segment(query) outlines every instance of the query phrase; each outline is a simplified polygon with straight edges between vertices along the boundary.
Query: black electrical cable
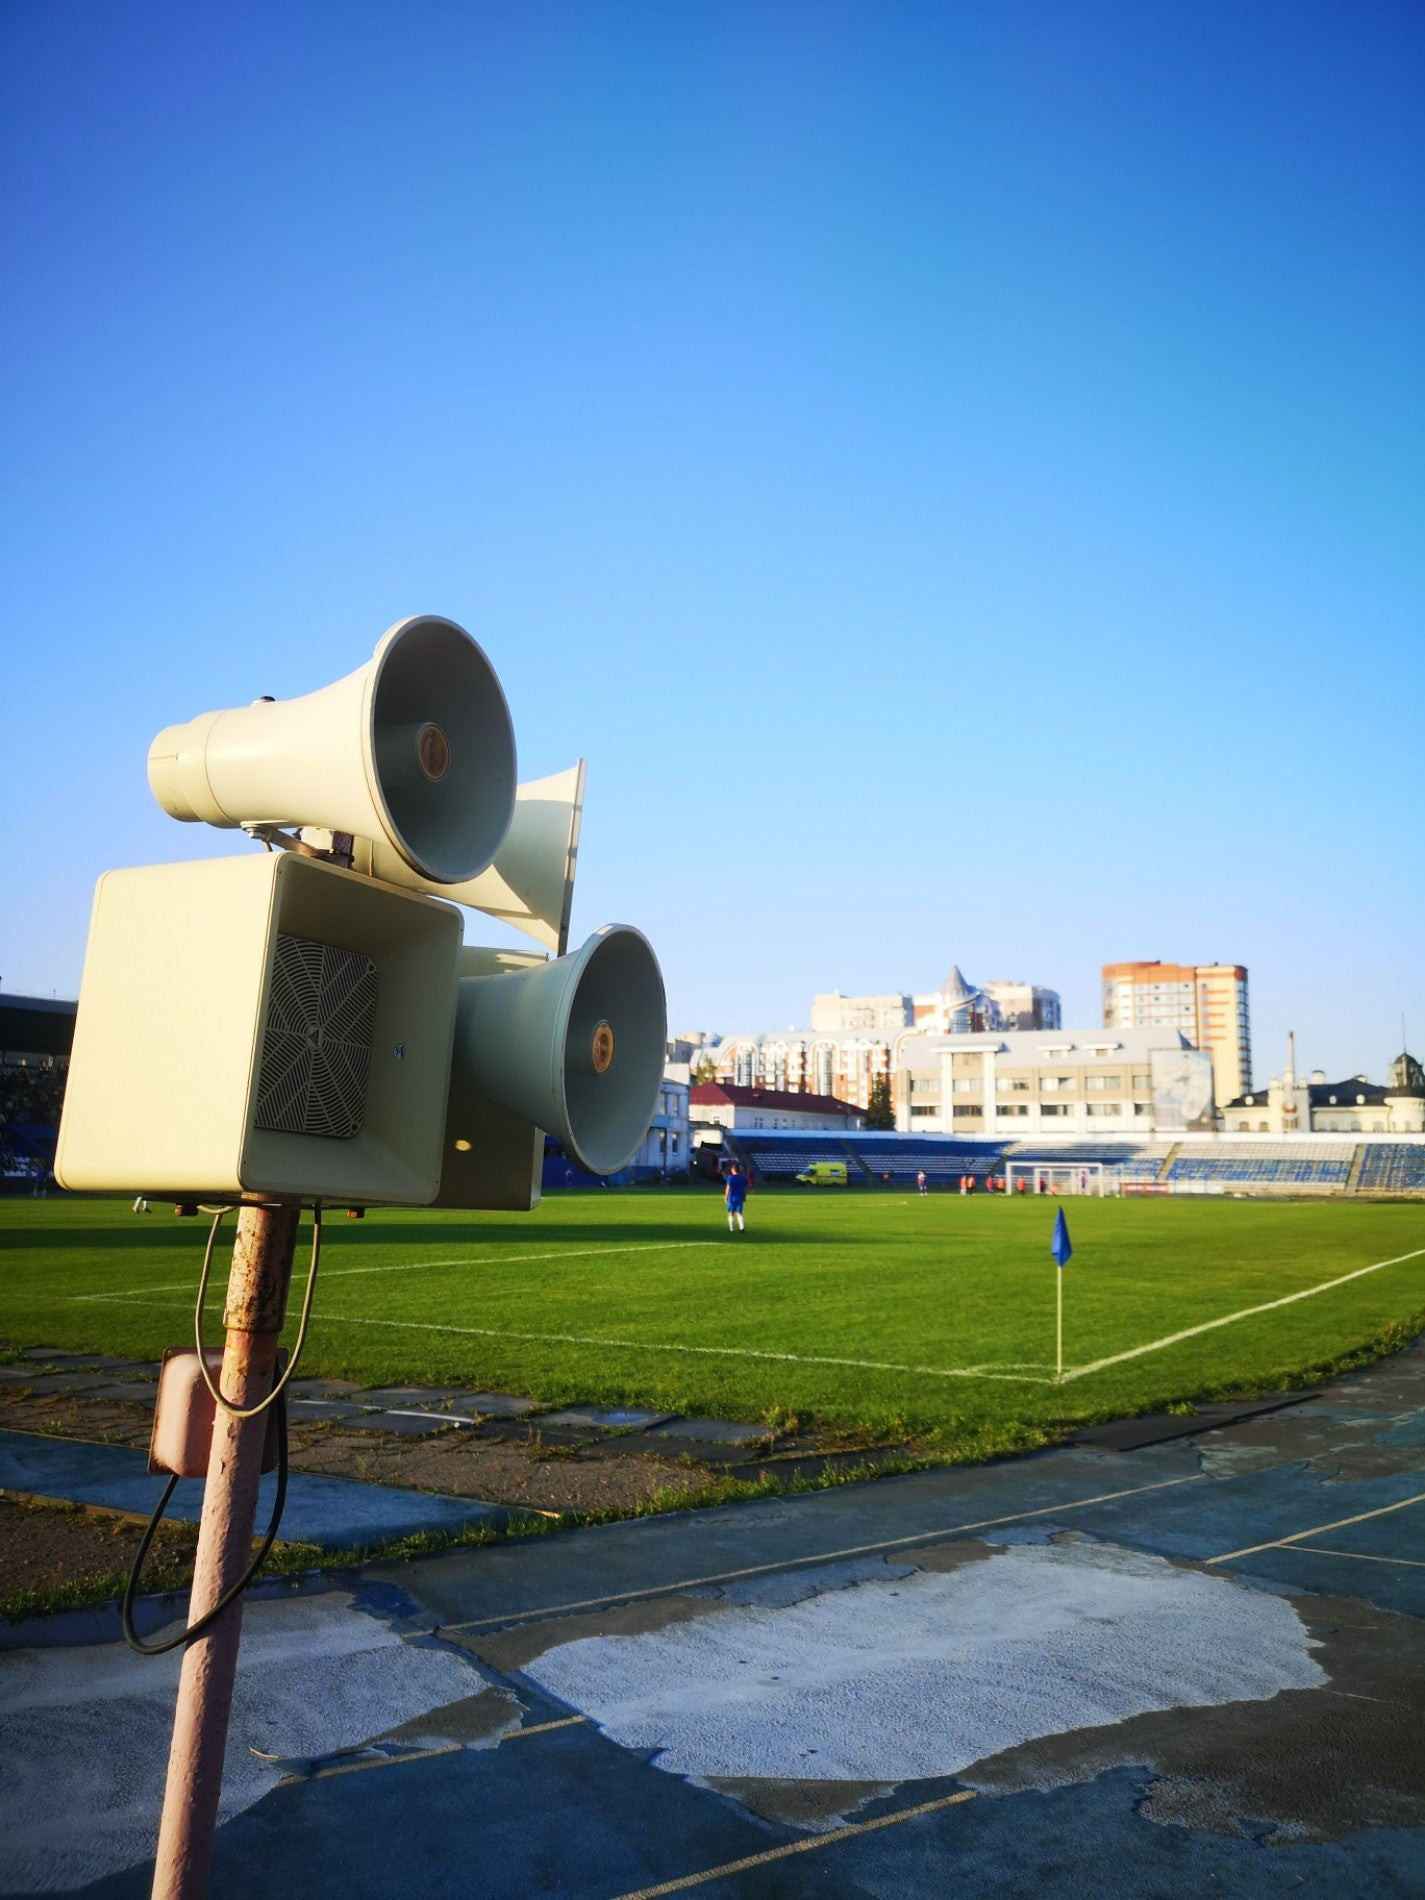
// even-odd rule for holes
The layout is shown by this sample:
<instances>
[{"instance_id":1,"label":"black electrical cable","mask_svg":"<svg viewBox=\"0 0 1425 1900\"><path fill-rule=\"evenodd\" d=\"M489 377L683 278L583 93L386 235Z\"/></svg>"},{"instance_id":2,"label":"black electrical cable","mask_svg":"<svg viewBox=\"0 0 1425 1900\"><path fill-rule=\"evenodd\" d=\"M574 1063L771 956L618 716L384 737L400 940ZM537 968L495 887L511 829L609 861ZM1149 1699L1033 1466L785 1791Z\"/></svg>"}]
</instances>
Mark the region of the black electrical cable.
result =
<instances>
[{"instance_id":1,"label":"black electrical cable","mask_svg":"<svg viewBox=\"0 0 1425 1900\"><path fill-rule=\"evenodd\" d=\"M163 1517L179 1476L170 1476L141 1540L129 1577L121 1607L122 1632L127 1645L139 1654L155 1656L187 1644L203 1633L254 1581L267 1558L277 1534L285 1504L288 1470L287 1416L285 1394L279 1391L276 1402L278 1445L277 1482L272 1515L263 1543L242 1578L228 1589L213 1608L173 1638L154 1644L144 1642L136 1633L132 1618L132 1610L145 1557Z\"/></svg>"}]
</instances>

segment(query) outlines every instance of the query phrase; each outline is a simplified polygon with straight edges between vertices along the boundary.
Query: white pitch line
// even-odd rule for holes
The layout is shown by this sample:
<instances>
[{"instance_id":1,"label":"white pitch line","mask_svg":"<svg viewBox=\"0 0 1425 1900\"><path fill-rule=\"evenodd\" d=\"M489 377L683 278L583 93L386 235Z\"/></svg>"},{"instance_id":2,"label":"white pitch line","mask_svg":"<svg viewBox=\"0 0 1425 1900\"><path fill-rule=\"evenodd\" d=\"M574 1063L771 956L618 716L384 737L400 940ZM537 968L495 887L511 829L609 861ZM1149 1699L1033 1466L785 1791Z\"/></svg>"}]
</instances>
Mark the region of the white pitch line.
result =
<instances>
[{"instance_id":1,"label":"white pitch line","mask_svg":"<svg viewBox=\"0 0 1425 1900\"><path fill-rule=\"evenodd\" d=\"M1425 1252L1425 1247L1362 1268L1307 1289L1191 1327L1141 1346L1065 1371L1059 1383L1066 1383L1118 1363L1162 1349L1189 1338L1251 1316L1311 1297L1383 1268L1421 1257Z\"/></svg>"},{"instance_id":2,"label":"white pitch line","mask_svg":"<svg viewBox=\"0 0 1425 1900\"><path fill-rule=\"evenodd\" d=\"M1357 1561L1375 1562L1404 1567L1416 1567L1425 1569L1425 1561L1370 1553L1342 1551L1305 1543L1298 1543L1287 1548L1293 1553L1320 1554Z\"/></svg>"},{"instance_id":3,"label":"white pitch line","mask_svg":"<svg viewBox=\"0 0 1425 1900\"><path fill-rule=\"evenodd\" d=\"M560 1618L618 1604L629 1603L824 1564L955 1540L968 1534L1107 1503L1206 1480L1209 1474L1200 1470L1185 1475L1027 1509L980 1520L965 1521L891 1539L814 1552L721 1572L699 1575L595 1597L539 1606L441 1625L442 1631L471 1631L529 1621Z\"/></svg>"},{"instance_id":4,"label":"white pitch line","mask_svg":"<svg viewBox=\"0 0 1425 1900\"><path fill-rule=\"evenodd\" d=\"M1304 1540L1341 1528L1375 1519L1418 1504L1425 1503L1425 1492L1378 1508L1298 1532L1276 1540L1271 1540L1205 1560L1209 1566L1228 1562L1264 1551L1304 1544Z\"/></svg>"},{"instance_id":5,"label":"white pitch line","mask_svg":"<svg viewBox=\"0 0 1425 1900\"><path fill-rule=\"evenodd\" d=\"M441 1323L365 1317L328 1312L322 1314L322 1322L537 1343L558 1343L637 1352L744 1358L783 1363L881 1371L942 1379L973 1378L1052 1385L1056 1381L1044 1362L1010 1362L1045 1365L1042 1374L985 1366L943 1368L751 1349L640 1341L608 1337L463 1326ZM123 1300L130 1295L119 1293L74 1297L88 1301ZM172 1287L151 1290L174 1294ZM172 1297L162 1304L181 1304ZM675 1243L683 1246L716 1243Z\"/></svg>"},{"instance_id":6,"label":"white pitch line","mask_svg":"<svg viewBox=\"0 0 1425 1900\"><path fill-rule=\"evenodd\" d=\"M1053 1376L977 1368L941 1368L847 1358L778 1352L753 1349L638 1341L609 1337L460 1326L443 1323L325 1314L324 1322L402 1330L432 1331L447 1334L538 1343L556 1343L641 1352L744 1358L785 1363L893 1372L937 1378L988 1378L1024 1383L1054 1384Z\"/></svg>"},{"instance_id":7,"label":"white pitch line","mask_svg":"<svg viewBox=\"0 0 1425 1900\"><path fill-rule=\"evenodd\" d=\"M672 1243L647 1243L622 1247L548 1251L513 1255L469 1255L450 1259L396 1263L376 1266L326 1269L319 1275L323 1284L335 1278L367 1274L401 1272L450 1267L465 1267L566 1259L605 1255L618 1256L649 1251L663 1251L719 1245L714 1239ZM172 1292L180 1290L171 1282L128 1288L97 1294L69 1296L73 1303L110 1302L157 1292Z\"/></svg>"},{"instance_id":8,"label":"white pitch line","mask_svg":"<svg viewBox=\"0 0 1425 1900\"><path fill-rule=\"evenodd\" d=\"M335 1268L322 1279L388 1272L405 1272L420 1269L493 1265L602 1256L621 1256L651 1251L668 1251L719 1245L716 1240L697 1240L681 1242L642 1243L621 1247L609 1247L516 1254L474 1256L382 1266Z\"/></svg>"}]
</instances>

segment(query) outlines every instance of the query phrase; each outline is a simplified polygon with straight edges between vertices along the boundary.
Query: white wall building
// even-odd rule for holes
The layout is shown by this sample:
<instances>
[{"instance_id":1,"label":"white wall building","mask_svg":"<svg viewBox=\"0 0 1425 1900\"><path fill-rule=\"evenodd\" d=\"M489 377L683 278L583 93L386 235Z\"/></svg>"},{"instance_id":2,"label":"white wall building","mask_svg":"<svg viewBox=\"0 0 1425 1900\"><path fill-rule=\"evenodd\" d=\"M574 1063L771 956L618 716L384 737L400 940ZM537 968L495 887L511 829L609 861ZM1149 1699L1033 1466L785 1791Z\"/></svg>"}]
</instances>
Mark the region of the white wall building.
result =
<instances>
[{"instance_id":1,"label":"white wall building","mask_svg":"<svg viewBox=\"0 0 1425 1900\"><path fill-rule=\"evenodd\" d=\"M822 1096L714 1083L695 1085L691 1094L691 1111L697 1131L714 1128L738 1131L854 1131L862 1126L864 1117L848 1103Z\"/></svg>"},{"instance_id":2,"label":"white wall building","mask_svg":"<svg viewBox=\"0 0 1425 1900\"><path fill-rule=\"evenodd\" d=\"M1295 1067L1294 1036L1288 1035L1286 1063L1282 1074L1226 1103L1222 1111L1224 1133L1296 1134L1305 1131L1329 1133L1425 1133L1425 1070L1406 1050L1391 1063L1387 1085L1374 1084L1360 1074L1332 1082L1319 1069L1299 1077Z\"/></svg>"},{"instance_id":3,"label":"white wall building","mask_svg":"<svg viewBox=\"0 0 1425 1900\"><path fill-rule=\"evenodd\" d=\"M852 997L834 991L813 998L811 1029L726 1035L710 1052L719 1081L732 1086L832 1096L865 1108L874 1082L893 1073L896 1047L908 1031L951 1033L998 1030L1007 1022L1026 1027L1056 1028L1061 1017L1058 993L1034 985L1002 981L975 988L955 965L936 991L913 996L899 993Z\"/></svg>"},{"instance_id":4,"label":"white wall building","mask_svg":"<svg viewBox=\"0 0 1425 1900\"><path fill-rule=\"evenodd\" d=\"M670 1040L669 1046L670 1058L666 1063L658 1100L647 1135L630 1165L631 1171L643 1178L686 1172L691 1164L691 1130L689 1108L690 1083L689 1050Z\"/></svg>"},{"instance_id":5,"label":"white wall building","mask_svg":"<svg viewBox=\"0 0 1425 1900\"><path fill-rule=\"evenodd\" d=\"M893 1084L898 1127L906 1132L1027 1138L1135 1136L1213 1128L1212 1060L1174 1029L1111 1031L1100 1030L991 1032L967 1035L907 1034L898 1039L893 1054Z\"/></svg>"}]
</instances>

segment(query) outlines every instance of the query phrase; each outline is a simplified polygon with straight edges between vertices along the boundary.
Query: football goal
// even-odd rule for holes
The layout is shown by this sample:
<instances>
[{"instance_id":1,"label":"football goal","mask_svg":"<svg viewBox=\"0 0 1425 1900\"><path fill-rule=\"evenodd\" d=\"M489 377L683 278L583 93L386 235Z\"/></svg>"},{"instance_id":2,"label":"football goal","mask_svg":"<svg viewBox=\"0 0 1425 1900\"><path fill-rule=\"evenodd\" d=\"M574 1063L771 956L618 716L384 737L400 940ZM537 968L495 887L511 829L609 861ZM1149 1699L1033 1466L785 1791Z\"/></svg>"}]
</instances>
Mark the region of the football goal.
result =
<instances>
[{"instance_id":1,"label":"football goal","mask_svg":"<svg viewBox=\"0 0 1425 1900\"><path fill-rule=\"evenodd\" d=\"M1103 1162L1078 1160L1058 1162L1005 1160L1004 1167L1007 1195L1038 1194L1059 1196L1112 1194L1118 1191L1117 1175L1107 1171Z\"/></svg>"}]
</instances>

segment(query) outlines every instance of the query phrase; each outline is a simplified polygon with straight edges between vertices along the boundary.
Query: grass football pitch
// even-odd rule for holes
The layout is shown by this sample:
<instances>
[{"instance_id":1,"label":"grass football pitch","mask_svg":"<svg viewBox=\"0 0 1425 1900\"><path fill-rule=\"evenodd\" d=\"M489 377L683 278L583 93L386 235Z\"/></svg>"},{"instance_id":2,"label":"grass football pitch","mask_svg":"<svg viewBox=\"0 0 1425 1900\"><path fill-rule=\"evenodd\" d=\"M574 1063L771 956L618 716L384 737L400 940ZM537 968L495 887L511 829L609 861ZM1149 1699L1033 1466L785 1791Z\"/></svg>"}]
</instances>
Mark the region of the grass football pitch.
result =
<instances>
[{"instance_id":1,"label":"grass football pitch","mask_svg":"<svg viewBox=\"0 0 1425 1900\"><path fill-rule=\"evenodd\" d=\"M1298 1385L1425 1330L1425 1207L1406 1204L1165 1199L996 1200L937 1193L760 1190L749 1199L747 1233L730 1237L715 1189L556 1194L528 1216L380 1210L356 1224L328 1211L305 1372L378 1383L416 1381L751 1420L799 1417L872 1433L916 1433L966 1455L1040 1441L1064 1424L1154 1410L1176 1401ZM0 1200L0 1342L151 1358L193 1339L192 1310L208 1223L105 1199ZM1063 1378L1056 1377L1056 1274L1049 1238L1062 1204L1074 1250L1063 1276ZM207 1340L218 1344L232 1219L218 1242L207 1316ZM307 1216L299 1239L287 1335L291 1337L306 1270Z\"/></svg>"}]
</instances>

